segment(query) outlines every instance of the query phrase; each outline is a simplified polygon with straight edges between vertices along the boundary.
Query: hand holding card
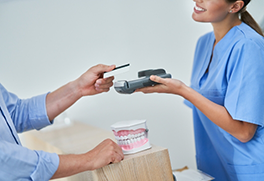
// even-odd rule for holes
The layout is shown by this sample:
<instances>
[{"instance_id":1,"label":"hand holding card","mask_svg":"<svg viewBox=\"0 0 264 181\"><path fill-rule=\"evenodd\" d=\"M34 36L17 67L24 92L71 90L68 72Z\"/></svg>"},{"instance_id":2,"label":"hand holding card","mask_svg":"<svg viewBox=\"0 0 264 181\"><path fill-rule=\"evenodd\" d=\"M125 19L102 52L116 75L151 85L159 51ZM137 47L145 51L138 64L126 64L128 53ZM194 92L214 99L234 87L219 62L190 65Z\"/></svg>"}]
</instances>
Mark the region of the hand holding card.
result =
<instances>
[{"instance_id":1,"label":"hand holding card","mask_svg":"<svg viewBox=\"0 0 264 181\"><path fill-rule=\"evenodd\" d=\"M104 74L104 78L110 77L115 75L123 73L129 71L129 68L130 64L128 63L129 64L125 64L117 67L111 71L109 72L105 72Z\"/></svg>"}]
</instances>

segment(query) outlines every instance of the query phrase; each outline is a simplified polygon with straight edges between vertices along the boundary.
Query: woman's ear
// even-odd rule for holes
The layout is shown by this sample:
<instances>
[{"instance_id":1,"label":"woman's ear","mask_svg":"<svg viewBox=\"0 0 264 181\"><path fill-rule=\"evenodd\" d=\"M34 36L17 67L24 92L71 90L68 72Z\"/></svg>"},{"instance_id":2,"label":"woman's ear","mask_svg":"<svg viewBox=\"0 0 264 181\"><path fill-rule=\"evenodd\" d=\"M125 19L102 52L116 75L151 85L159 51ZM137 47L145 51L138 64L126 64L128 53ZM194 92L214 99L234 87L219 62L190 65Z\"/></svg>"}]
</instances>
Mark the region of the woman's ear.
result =
<instances>
[{"instance_id":1,"label":"woman's ear","mask_svg":"<svg viewBox=\"0 0 264 181\"><path fill-rule=\"evenodd\" d=\"M238 0L234 3L233 3L231 7L229 12L232 13L236 13L240 11L244 6L244 1L240 0Z\"/></svg>"}]
</instances>

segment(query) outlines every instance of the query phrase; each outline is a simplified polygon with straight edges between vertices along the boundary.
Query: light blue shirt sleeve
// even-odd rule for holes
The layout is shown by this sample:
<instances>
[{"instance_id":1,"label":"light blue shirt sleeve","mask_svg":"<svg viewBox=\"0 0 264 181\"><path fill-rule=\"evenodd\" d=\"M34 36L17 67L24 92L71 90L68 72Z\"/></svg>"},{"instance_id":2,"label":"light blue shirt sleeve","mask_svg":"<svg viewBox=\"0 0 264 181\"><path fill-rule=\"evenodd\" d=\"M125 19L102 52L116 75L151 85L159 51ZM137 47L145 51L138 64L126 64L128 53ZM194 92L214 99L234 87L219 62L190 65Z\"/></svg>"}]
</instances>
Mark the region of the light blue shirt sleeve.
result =
<instances>
[{"instance_id":1,"label":"light blue shirt sleeve","mask_svg":"<svg viewBox=\"0 0 264 181\"><path fill-rule=\"evenodd\" d=\"M5 180L34 181L47 181L53 176L57 169L59 165L59 156L55 153L50 153L42 151L31 150L26 148L21 145L19 138L16 131L22 132L26 130L35 129L39 129L43 127L51 124L48 119L45 106L46 94L23 100L19 99L16 95L9 93L0 83L0 154L0 180Z\"/></svg>"},{"instance_id":2,"label":"light blue shirt sleeve","mask_svg":"<svg viewBox=\"0 0 264 181\"><path fill-rule=\"evenodd\" d=\"M1 86L2 97L3 97L5 103L7 108L15 127L17 132L19 133L33 129L37 129L38 130L44 127L52 124L53 123L49 121L46 110L46 98L47 94L45 94L37 96L27 99L20 99L14 94L9 92L4 88Z\"/></svg>"},{"instance_id":3,"label":"light blue shirt sleeve","mask_svg":"<svg viewBox=\"0 0 264 181\"><path fill-rule=\"evenodd\" d=\"M20 145L14 144L1 140L0 145L1 154L0 155L0 162L1 167L0 172L0 180L5 180L12 181L10 180L29 181L48 181L54 174L58 167L59 159L58 155L54 153L49 153L41 151L36 151L30 150Z\"/></svg>"}]
</instances>

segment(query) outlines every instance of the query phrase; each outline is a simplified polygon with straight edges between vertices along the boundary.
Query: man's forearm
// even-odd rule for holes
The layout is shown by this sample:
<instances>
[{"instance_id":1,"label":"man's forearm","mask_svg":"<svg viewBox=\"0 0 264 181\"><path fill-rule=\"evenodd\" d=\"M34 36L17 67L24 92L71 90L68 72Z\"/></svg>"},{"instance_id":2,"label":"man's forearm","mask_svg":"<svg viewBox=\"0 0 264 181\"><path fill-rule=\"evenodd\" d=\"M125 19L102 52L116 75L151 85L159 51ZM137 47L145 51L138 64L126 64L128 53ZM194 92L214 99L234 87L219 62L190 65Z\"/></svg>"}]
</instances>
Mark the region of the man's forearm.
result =
<instances>
[{"instance_id":1,"label":"man's forearm","mask_svg":"<svg viewBox=\"0 0 264 181\"><path fill-rule=\"evenodd\" d=\"M52 120L62 112L72 105L73 104L79 99L81 98L81 94L79 89L77 88L76 83L76 82L72 81L74 82L70 82L56 90L48 94L46 98L46 104L47 114L49 118L49 120Z\"/></svg>"},{"instance_id":2,"label":"man's forearm","mask_svg":"<svg viewBox=\"0 0 264 181\"><path fill-rule=\"evenodd\" d=\"M73 175L84 171L87 170L86 167L86 163L84 163L85 159L84 155L80 154L80 155L71 154L69 155L59 155L60 160L58 169L57 170L51 179L53 179L65 177Z\"/></svg>"},{"instance_id":3,"label":"man's forearm","mask_svg":"<svg viewBox=\"0 0 264 181\"><path fill-rule=\"evenodd\" d=\"M120 162L124 157L122 150L117 144L110 139L106 139L98 145L93 149L86 153L82 154L75 155L75 154L64 155L60 155L59 157L60 159L59 166L57 170L53 176L52 179L65 177L69 176L85 171L90 170L94 170L100 168L109 164L109 163L113 163Z\"/></svg>"}]
</instances>

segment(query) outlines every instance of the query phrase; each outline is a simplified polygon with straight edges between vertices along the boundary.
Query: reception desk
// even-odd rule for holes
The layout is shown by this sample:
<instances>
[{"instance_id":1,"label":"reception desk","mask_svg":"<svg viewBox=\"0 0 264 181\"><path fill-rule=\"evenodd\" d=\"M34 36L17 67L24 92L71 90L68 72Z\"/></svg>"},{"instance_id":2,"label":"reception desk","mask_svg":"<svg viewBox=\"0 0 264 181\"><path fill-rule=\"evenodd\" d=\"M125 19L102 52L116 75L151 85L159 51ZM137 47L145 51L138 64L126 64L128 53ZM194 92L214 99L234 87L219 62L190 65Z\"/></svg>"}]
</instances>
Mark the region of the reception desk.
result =
<instances>
[{"instance_id":1,"label":"reception desk","mask_svg":"<svg viewBox=\"0 0 264 181\"><path fill-rule=\"evenodd\" d=\"M118 163L110 164L102 168L92 171L87 171L67 178L55 179L58 181L173 181L173 178L170 160L168 150L165 148L154 145L152 145L152 148L144 151L129 155L125 155L125 159ZM72 154L84 153L92 149L102 141L107 138L109 138L115 141L114 134L110 131L108 131L79 122L71 122L71 124L52 128L52 127L38 131L30 131L22 134L22 144L26 147L36 150L43 150L49 152L54 152L58 154Z\"/></svg>"}]
</instances>

